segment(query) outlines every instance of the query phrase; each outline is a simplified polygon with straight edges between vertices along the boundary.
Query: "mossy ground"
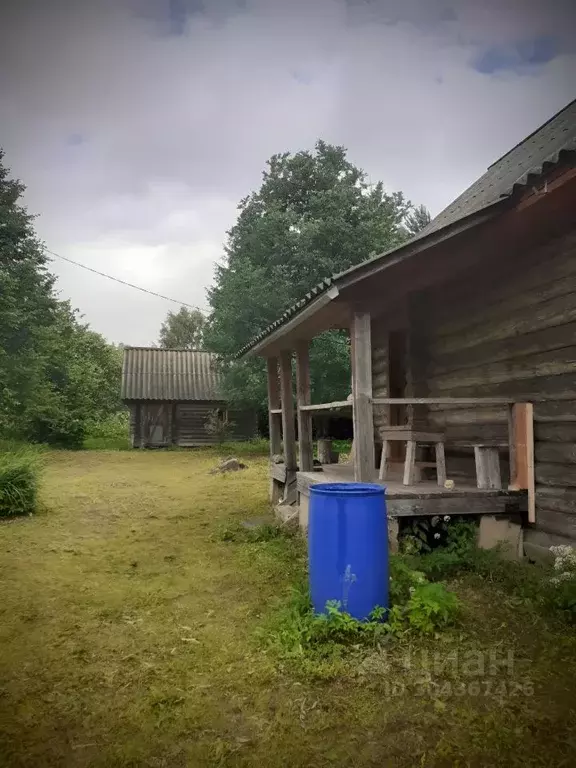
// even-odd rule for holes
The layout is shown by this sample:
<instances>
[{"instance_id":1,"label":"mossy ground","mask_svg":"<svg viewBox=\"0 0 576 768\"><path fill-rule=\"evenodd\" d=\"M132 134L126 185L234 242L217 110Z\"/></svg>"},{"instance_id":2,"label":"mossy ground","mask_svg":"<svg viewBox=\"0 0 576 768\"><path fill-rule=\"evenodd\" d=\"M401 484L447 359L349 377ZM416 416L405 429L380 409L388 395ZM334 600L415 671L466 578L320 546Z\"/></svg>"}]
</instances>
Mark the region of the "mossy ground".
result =
<instances>
[{"instance_id":1,"label":"mossy ground","mask_svg":"<svg viewBox=\"0 0 576 768\"><path fill-rule=\"evenodd\" d=\"M435 639L396 641L382 649L354 651L340 660L281 659L262 637L302 573L304 554L299 540L280 537L262 541L225 541L219 532L235 521L268 516L266 457L245 457L250 469L227 475L209 475L219 455L211 451L50 452L46 455L39 514L0 522L0 766L260 766L537 766L573 766L576 752L576 641L572 631L536 614L522 602L471 576L451 584L465 605L460 627ZM492 674L491 658L501 664Z\"/></svg>"}]
</instances>

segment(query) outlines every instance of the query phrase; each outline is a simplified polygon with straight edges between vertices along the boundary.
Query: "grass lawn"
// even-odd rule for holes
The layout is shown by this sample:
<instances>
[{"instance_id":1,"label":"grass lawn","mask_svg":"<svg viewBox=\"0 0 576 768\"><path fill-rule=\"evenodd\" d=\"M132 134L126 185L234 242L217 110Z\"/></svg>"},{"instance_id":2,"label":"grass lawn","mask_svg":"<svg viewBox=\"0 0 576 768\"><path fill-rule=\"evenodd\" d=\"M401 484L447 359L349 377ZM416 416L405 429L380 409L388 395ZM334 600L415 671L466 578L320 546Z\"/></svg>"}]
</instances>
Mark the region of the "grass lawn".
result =
<instances>
[{"instance_id":1,"label":"grass lawn","mask_svg":"<svg viewBox=\"0 0 576 768\"><path fill-rule=\"evenodd\" d=\"M404 640L374 651L352 650L349 655L328 661L284 658L266 643L265 628L274 626L274 615L303 571L303 548L297 539L281 538L252 543L222 540L221 530L233 521L268 515L266 458L246 456L249 470L225 476L207 474L218 458L216 452L85 452L49 452L41 493L42 511L34 517L0 522L0 766L8 766L280 766L572 766L576 759L576 641L570 629L540 616L519 600L472 576L452 584L465 606L460 626L434 640Z\"/></svg>"}]
</instances>

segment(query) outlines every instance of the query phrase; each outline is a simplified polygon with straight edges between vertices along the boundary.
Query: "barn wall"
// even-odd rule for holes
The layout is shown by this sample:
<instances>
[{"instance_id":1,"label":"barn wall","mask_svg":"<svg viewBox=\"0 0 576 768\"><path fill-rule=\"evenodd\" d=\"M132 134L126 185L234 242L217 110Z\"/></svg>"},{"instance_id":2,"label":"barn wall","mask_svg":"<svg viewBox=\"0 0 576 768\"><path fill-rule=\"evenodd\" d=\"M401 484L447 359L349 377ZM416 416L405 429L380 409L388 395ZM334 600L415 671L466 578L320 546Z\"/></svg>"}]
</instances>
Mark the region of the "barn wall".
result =
<instances>
[{"instance_id":1,"label":"barn wall","mask_svg":"<svg viewBox=\"0 0 576 768\"><path fill-rule=\"evenodd\" d=\"M537 525L543 532L576 538L576 231L508 261L505 254L495 254L488 258L481 271L466 274L466 280L445 285L421 297L427 312L410 329L427 337L418 357L418 365L424 364L427 395L431 397L477 397L504 396L534 402L535 430L535 470L537 486ZM479 409L430 407L428 420L445 430L450 447L448 469L450 475L450 461L464 473L474 471L467 444L479 441L507 447L507 418L505 409L492 407Z\"/></svg>"},{"instance_id":2,"label":"barn wall","mask_svg":"<svg viewBox=\"0 0 576 768\"><path fill-rule=\"evenodd\" d=\"M216 409L226 410L226 404L218 401L170 402L143 402L129 402L131 443L133 447L161 447L175 444L184 447L189 447L214 444L217 440L206 431L206 421L210 413ZM234 423L230 440L251 439L256 433L256 414L249 411L229 410L229 417Z\"/></svg>"}]
</instances>

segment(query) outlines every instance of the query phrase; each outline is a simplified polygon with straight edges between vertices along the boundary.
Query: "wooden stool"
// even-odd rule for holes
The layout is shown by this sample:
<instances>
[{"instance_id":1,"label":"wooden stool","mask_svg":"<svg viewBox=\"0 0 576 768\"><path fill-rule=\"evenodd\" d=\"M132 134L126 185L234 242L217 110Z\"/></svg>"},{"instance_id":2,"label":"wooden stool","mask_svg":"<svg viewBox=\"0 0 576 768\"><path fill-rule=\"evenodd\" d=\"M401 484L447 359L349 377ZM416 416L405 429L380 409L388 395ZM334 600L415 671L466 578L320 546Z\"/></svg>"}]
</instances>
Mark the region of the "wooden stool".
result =
<instances>
[{"instance_id":1,"label":"wooden stool","mask_svg":"<svg viewBox=\"0 0 576 768\"><path fill-rule=\"evenodd\" d=\"M406 443L406 453L404 465L403 486L413 485L413 481L416 459L416 450L418 443L425 444L431 444L435 445L437 479L438 486L443 487L446 481L446 470L444 444L445 439L444 434L436 432L419 431L409 427L387 427L380 430L383 446L379 474L380 481L386 479L388 465L389 443L393 441L401 441Z\"/></svg>"}]
</instances>

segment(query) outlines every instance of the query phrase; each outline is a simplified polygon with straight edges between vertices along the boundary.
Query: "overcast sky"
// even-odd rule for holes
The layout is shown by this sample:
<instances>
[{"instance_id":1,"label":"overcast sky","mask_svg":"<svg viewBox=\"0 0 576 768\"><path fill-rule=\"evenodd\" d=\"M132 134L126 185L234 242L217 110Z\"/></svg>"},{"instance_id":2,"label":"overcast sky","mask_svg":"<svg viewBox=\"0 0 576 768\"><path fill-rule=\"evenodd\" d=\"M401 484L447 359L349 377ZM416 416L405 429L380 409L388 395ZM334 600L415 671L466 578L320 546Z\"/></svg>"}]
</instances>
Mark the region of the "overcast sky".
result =
<instances>
[{"instance_id":1,"label":"overcast sky","mask_svg":"<svg viewBox=\"0 0 576 768\"><path fill-rule=\"evenodd\" d=\"M26 203L38 215L37 230L50 249L92 267L191 304L206 307L205 289L212 279L214 263L221 258L225 231L234 223L237 201L258 185L266 159L274 152L312 148L317 137L348 147L350 159L390 190L402 190L414 203L424 203L435 215L483 172L487 166L576 96L576 13L567 0L317 0L4 0L0 33L0 142L11 170L27 184ZM53 264L62 298L70 298L93 328L115 342L146 345L156 341L160 324L171 305L57 260Z\"/></svg>"}]
</instances>

